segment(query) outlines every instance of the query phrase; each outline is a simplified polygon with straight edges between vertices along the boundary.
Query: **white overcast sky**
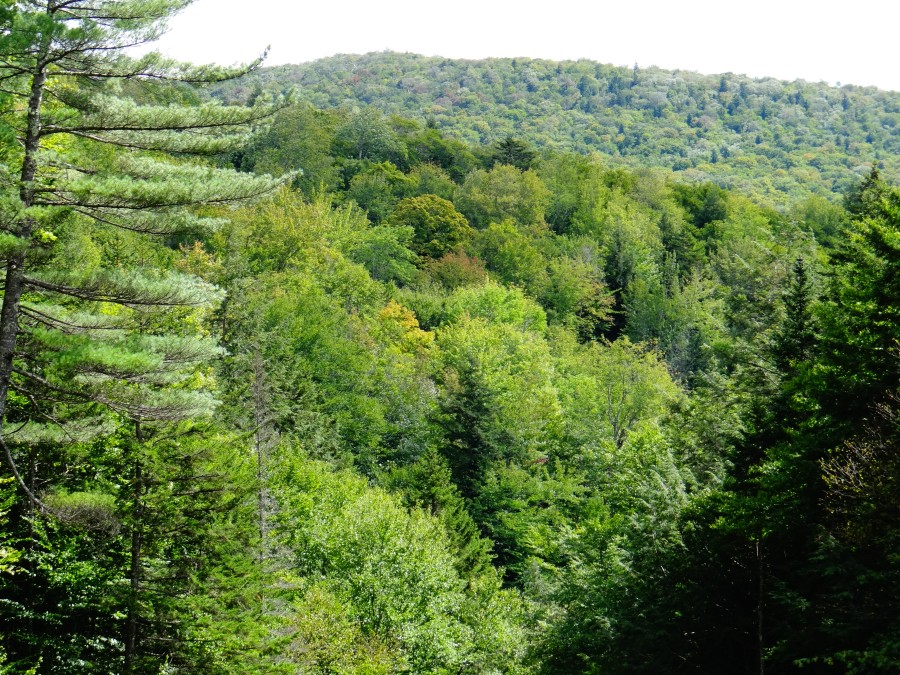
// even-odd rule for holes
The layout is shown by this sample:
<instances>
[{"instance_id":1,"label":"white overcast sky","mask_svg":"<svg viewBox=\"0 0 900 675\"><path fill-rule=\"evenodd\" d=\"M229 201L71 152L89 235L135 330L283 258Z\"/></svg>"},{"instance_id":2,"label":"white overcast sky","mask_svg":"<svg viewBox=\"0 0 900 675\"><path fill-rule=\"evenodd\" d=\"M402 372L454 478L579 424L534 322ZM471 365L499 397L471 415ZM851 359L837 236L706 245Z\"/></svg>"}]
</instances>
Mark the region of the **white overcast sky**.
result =
<instances>
[{"instance_id":1,"label":"white overcast sky","mask_svg":"<svg viewBox=\"0 0 900 675\"><path fill-rule=\"evenodd\" d=\"M286 0L199 0L170 22L171 32L160 42L160 49L171 56L199 63L215 62L226 64L249 61L271 45L267 64L298 63L336 54L390 50L458 58L527 57L559 60L585 58L605 63L693 70L708 74L727 72L834 83L868 85L900 91L900 0L747 0L740 2L717 0L554 0L537 3L526 0L446 0L439 2L404 0L320 0L309 2Z\"/></svg>"}]
</instances>

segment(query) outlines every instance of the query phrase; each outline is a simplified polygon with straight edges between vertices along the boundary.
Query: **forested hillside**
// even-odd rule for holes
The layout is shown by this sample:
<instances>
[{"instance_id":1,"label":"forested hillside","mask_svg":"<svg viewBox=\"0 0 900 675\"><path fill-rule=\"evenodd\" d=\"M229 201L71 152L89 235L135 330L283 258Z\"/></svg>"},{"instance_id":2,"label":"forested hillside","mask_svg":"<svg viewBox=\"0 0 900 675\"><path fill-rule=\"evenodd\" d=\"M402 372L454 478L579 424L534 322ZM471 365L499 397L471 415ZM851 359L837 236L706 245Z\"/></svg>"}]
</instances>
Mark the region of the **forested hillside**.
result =
<instances>
[{"instance_id":1,"label":"forested hillside","mask_svg":"<svg viewBox=\"0 0 900 675\"><path fill-rule=\"evenodd\" d=\"M673 171L649 139L643 168L619 165L637 158L641 142L615 157L567 151L562 116L523 116L473 134L475 120L423 105L419 116L383 115L388 96L363 107L284 99L288 68L259 71L260 89L249 89L244 69L193 68L152 55L128 58L123 46L155 37L182 0L44 1L0 10L0 246L5 276L0 327L3 471L0 475L0 673L597 674L728 673L896 675L900 667L900 274L900 191L887 177L892 159L882 147L883 170L830 145L807 153L838 173L791 170L776 209L763 185L772 176L740 163L741 153ZM893 94L845 89L856 124L882 116ZM617 93L640 95L656 71L627 72L589 66L594 77L628 74ZM742 190L699 179L743 166ZM671 141L699 151L704 142L676 131ZM660 115L634 113L648 125L675 113L661 102ZM538 67L542 62L497 61L494 68ZM796 119L796 139L820 133ZM443 84L423 75L420 96ZM804 104L775 100L777 115ZM234 106L208 102L228 91Z\"/></svg>"},{"instance_id":2,"label":"forested hillside","mask_svg":"<svg viewBox=\"0 0 900 675\"><path fill-rule=\"evenodd\" d=\"M755 79L729 73L717 76L639 66L625 68L588 61L555 62L523 58L468 61L387 52L361 56L341 55L305 64L264 69L248 78L212 90L224 99L242 101L261 89L282 92L294 87L299 98L323 109L372 105L382 112L431 123L448 135L471 144L489 144L510 134L523 136L539 146L585 153L598 152L615 166L664 167L677 172L683 181L711 181L728 188L736 188L780 206L810 194L842 193L854 185L874 161L880 161L887 177L900 178L900 93L847 85Z\"/></svg>"}]
</instances>

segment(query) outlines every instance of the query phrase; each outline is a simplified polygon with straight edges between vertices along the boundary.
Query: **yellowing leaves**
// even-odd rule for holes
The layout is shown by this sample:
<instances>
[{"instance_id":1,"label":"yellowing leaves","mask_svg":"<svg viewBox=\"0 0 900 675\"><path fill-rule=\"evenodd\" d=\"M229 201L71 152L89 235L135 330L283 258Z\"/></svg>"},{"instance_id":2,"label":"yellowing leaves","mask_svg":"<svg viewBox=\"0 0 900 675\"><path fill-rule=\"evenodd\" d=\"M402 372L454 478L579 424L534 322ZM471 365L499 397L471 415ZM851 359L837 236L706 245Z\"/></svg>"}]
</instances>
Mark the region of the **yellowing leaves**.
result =
<instances>
[{"instance_id":1,"label":"yellowing leaves","mask_svg":"<svg viewBox=\"0 0 900 675\"><path fill-rule=\"evenodd\" d=\"M389 339L405 353L423 353L431 348L434 342L434 333L421 329L415 315L407 308L392 299L378 314L379 326L383 335Z\"/></svg>"}]
</instances>

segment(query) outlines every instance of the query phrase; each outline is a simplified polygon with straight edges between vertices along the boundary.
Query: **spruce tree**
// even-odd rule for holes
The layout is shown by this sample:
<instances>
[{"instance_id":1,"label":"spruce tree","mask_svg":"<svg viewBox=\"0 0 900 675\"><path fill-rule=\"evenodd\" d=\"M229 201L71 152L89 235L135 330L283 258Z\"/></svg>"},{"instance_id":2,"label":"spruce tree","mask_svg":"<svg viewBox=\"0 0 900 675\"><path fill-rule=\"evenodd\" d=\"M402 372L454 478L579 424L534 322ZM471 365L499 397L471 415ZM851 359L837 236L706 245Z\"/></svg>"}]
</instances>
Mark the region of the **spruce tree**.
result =
<instances>
[{"instance_id":1,"label":"spruce tree","mask_svg":"<svg viewBox=\"0 0 900 675\"><path fill-rule=\"evenodd\" d=\"M814 322L812 312L812 290L806 265L802 258L798 258L793 265L793 275L788 289L784 295L785 314L784 321L774 335L773 354L776 365L782 373L789 373L797 363L810 358L815 342Z\"/></svg>"},{"instance_id":2,"label":"spruce tree","mask_svg":"<svg viewBox=\"0 0 900 675\"><path fill-rule=\"evenodd\" d=\"M523 171L530 169L538 155L526 142L509 135L499 141L494 146L490 159L492 165L501 164L505 164L513 166Z\"/></svg>"}]
</instances>

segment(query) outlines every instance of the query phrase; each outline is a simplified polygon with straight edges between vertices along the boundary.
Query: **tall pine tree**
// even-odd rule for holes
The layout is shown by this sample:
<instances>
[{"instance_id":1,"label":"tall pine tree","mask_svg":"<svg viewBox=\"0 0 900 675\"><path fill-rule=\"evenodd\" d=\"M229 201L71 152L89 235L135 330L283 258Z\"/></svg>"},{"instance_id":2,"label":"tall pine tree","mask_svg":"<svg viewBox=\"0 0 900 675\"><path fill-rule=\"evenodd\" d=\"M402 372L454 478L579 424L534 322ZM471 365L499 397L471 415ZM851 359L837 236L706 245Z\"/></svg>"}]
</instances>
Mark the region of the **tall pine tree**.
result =
<instances>
[{"instance_id":1,"label":"tall pine tree","mask_svg":"<svg viewBox=\"0 0 900 675\"><path fill-rule=\"evenodd\" d=\"M25 668L41 661L54 672L85 672L85 662L105 672L143 672L171 658L178 641L170 615L160 611L162 593L147 595L150 576L166 579L175 594L193 544L182 523L195 517L164 512L212 489L192 469L198 455L184 451L167 426L208 414L215 405L204 366L219 350L202 331L202 314L222 295L215 287L173 269L174 252L158 240L216 227L219 221L197 207L234 203L267 193L282 182L188 161L189 156L213 156L242 146L255 125L273 113L274 106L235 107L183 103L196 97L187 87L223 81L253 68L196 67L172 61L155 52L133 57L131 49L159 38L171 16L191 0L19 0L0 6L0 79L4 97L0 121L0 253L5 275L0 318L0 444L23 497L12 515L31 539L22 556L29 581L12 587L11 613L3 617L9 657ZM79 603L111 603L83 620L60 616L42 624L40 598L64 613ZM72 579L64 581L48 567L70 566ZM107 564L92 567L82 556L105 556ZM52 586L71 598L61 603ZM74 595L70 586L80 580L83 588ZM117 590L103 597L102 585ZM176 500L165 499L166 485ZM82 640L65 632L82 631Z\"/></svg>"}]
</instances>

